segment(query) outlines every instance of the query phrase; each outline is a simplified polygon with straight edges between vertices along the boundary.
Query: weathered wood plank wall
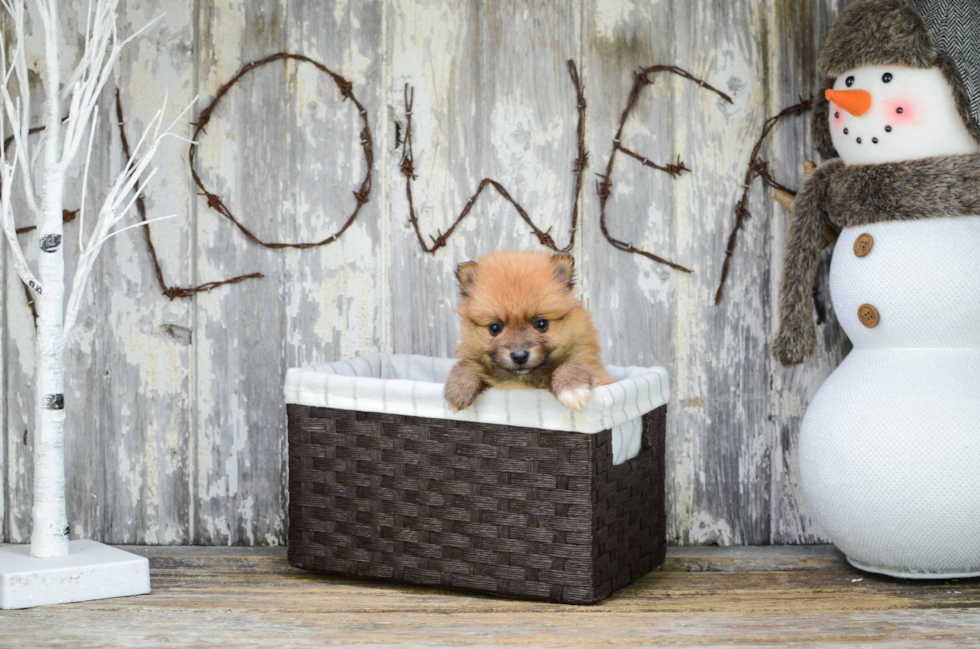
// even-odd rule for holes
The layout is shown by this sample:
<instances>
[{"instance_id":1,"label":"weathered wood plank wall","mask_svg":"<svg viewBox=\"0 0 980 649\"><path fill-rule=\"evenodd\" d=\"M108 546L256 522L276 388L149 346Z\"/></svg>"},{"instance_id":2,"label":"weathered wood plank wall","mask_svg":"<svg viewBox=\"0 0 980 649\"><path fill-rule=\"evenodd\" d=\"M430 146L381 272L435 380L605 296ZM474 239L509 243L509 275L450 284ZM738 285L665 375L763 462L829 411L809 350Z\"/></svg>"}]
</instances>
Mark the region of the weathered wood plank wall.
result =
<instances>
[{"instance_id":1,"label":"weathered wood plank wall","mask_svg":"<svg viewBox=\"0 0 980 649\"><path fill-rule=\"evenodd\" d=\"M152 227L167 281L186 286L259 270L266 278L171 302L161 295L140 233L115 238L108 246L69 354L68 507L74 535L120 543L281 544L285 538L285 417L280 388L287 367L378 351L451 356L456 338L454 266L496 247L540 245L509 204L488 189L448 245L434 256L422 254L410 224L397 142L404 120L403 87L414 85L415 203L424 235L446 229L485 176L497 179L562 246L568 241L576 151L576 94L564 62L576 60L588 103L586 141L589 154L575 248L582 297L595 315L608 363L666 365L672 376L668 469L669 531L676 544L796 543L822 541L801 500L796 456L798 425L806 403L847 350L835 321L824 325L820 358L804 368L786 371L769 358L787 215L760 185L752 189L751 218L741 233L724 302L715 308L713 298L747 160L764 118L817 89L816 54L826 30L847 0L575 0L570 2L391 0L122 0L123 33L165 10L164 21L122 59L117 75L132 140L169 90L173 113L198 93L205 103L244 63L281 50L306 54L349 78L372 123L375 157L373 190L357 221L336 244L311 250L271 250L255 245L207 205L191 180L184 145L166 147L147 200L150 217L177 212L181 218ZM358 115L330 79L308 64L285 62L262 67L233 89L215 112L198 154L202 178L260 238L274 242L322 239L347 218L364 171ZM4 271L0 328L3 454L0 487L0 539L23 543L30 535L33 325L19 282ZM675 180L619 155L607 215L614 235L696 269L688 276L612 248L601 236L594 179L604 169L636 69L656 63L675 63L733 96L732 105L680 78L663 76L645 91L624 131L623 144L656 161L683 159L693 171ZM815 156L804 117L783 123L764 150L779 181L798 187L804 158ZM113 134L94 155L90 192L95 197L122 162L111 89L102 101L103 132ZM66 11L64 32L69 47L78 48L76 17L86 4L72 1ZM82 174L76 171L68 204L77 203Z\"/></svg>"}]
</instances>

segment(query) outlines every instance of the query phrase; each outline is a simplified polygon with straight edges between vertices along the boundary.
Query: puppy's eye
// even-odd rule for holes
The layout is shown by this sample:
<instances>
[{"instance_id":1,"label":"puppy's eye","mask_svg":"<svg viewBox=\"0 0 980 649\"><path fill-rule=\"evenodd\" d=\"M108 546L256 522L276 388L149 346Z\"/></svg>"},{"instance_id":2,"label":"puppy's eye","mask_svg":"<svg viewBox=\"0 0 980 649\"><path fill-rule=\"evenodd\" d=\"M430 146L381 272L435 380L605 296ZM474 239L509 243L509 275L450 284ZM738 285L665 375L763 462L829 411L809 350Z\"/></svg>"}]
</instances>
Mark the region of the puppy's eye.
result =
<instances>
[{"instance_id":1,"label":"puppy's eye","mask_svg":"<svg viewBox=\"0 0 980 649\"><path fill-rule=\"evenodd\" d=\"M503 327L500 323L494 322L489 325L488 330L492 336L496 336L502 331Z\"/></svg>"},{"instance_id":2,"label":"puppy's eye","mask_svg":"<svg viewBox=\"0 0 980 649\"><path fill-rule=\"evenodd\" d=\"M537 318L533 323L534 328L540 332L544 332L548 329L549 323L547 319L541 318Z\"/></svg>"},{"instance_id":3,"label":"puppy's eye","mask_svg":"<svg viewBox=\"0 0 980 649\"><path fill-rule=\"evenodd\" d=\"M848 76L845 80L845 84L847 87L851 87L854 83L855 79L854 80L854 76Z\"/></svg>"}]
</instances>

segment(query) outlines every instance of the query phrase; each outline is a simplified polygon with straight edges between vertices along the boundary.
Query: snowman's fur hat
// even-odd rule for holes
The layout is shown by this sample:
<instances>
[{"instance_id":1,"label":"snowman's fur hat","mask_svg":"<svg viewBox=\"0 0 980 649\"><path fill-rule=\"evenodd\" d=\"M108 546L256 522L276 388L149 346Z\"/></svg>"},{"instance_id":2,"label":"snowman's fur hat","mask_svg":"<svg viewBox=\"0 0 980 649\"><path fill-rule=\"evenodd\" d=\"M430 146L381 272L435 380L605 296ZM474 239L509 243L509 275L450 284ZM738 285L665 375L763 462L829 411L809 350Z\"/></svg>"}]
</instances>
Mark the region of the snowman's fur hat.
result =
<instances>
[{"instance_id":1,"label":"snowman's fur hat","mask_svg":"<svg viewBox=\"0 0 980 649\"><path fill-rule=\"evenodd\" d=\"M928 68L934 66L935 54L931 45L930 36L923 20L904 0L858 0L838 17L828 35L818 62L819 69L827 77L836 78L845 72L862 66L895 64L916 68Z\"/></svg>"},{"instance_id":2,"label":"snowman's fur hat","mask_svg":"<svg viewBox=\"0 0 980 649\"><path fill-rule=\"evenodd\" d=\"M974 139L980 143L980 50L974 40L980 31L980 0L858 0L839 16L829 33L818 62L818 68L826 79L819 93L813 117L813 131L817 150L825 158L837 157L830 134L824 90L832 87L835 79L847 71L864 66L893 64L916 68L938 67L951 85L959 114Z\"/></svg>"}]
</instances>

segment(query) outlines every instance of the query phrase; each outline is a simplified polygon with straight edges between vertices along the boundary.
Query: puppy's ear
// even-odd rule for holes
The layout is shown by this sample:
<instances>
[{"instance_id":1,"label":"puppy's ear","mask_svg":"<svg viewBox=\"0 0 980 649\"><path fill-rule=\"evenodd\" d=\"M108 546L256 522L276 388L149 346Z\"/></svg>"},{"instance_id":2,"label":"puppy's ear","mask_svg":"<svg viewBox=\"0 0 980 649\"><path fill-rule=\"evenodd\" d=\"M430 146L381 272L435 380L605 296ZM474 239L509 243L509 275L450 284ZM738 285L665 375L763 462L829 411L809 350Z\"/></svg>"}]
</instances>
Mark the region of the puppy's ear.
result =
<instances>
[{"instance_id":1,"label":"puppy's ear","mask_svg":"<svg viewBox=\"0 0 980 649\"><path fill-rule=\"evenodd\" d=\"M560 253L552 256L551 260L554 268L554 275L556 280L560 283L565 285L570 292L574 287L574 259L570 254L564 253Z\"/></svg>"},{"instance_id":2,"label":"puppy's ear","mask_svg":"<svg viewBox=\"0 0 980 649\"><path fill-rule=\"evenodd\" d=\"M469 297L469 290L472 286L476 276L477 263L470 261L458 264L455 275L459 283L460 293L463 298Z\"/></svg>"}]
</instances>

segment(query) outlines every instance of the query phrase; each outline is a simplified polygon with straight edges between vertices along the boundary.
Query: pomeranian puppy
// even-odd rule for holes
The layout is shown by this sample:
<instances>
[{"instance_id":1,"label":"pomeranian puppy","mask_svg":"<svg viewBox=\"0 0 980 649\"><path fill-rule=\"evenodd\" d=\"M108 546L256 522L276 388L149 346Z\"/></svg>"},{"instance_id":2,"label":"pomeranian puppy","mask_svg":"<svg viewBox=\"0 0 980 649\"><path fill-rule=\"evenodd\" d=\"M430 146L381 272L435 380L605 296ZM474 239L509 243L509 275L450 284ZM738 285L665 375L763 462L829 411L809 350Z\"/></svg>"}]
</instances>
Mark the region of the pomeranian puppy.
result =
<instances>
[{"instance_id":1,"label":"pomeranian puppy","mask_svg":"<svg viewBox=\"0 0 980 649\"><path fill-rule=\"evenodd\" d=\"M574 262L571 255L532 251L498 251L460 265L456 271L461 297L457 312L461 317L461 341L457 349L458 361L450 371L443 393L453 412L468 408L487 387L548 389L567 408L581 410L589 402L592 387L613 383L601 364L597 335L588 312L574 294Z\"/></svg>"}]
</instances>

